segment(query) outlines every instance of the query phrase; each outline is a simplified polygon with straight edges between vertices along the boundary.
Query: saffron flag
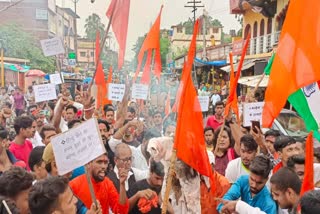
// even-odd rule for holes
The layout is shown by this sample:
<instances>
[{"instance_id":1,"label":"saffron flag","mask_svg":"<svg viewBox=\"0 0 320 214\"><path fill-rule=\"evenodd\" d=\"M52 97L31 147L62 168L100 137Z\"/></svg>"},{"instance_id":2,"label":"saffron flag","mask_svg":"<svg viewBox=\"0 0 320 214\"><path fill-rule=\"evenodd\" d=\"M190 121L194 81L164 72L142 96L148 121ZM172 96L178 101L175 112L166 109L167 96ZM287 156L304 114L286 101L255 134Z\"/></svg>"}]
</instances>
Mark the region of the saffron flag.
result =
<instances>
[{"instance_id":1,"label":"saffron flag","mask_svg":"<svg viewBox=\"0 0 320 214\"><path fill-rule=\"evenodd\" d=\"M306 1L302 0L296 0L290 2L288 10L281 34L279 44L273 63L267 89L265 95L265 103L263 111L262 122L263 127L270 127L282 109L290 95L302 88L320 80L320 65L319 61L320 55L319 29L320 24L320 20L314 18L314 14L320 14L320 5L318 0L310 0Z\"/></svg>"},{"instance_id":2,"label":"saffron flag","mask_svg":"<svg viewBox=\"0 0 320 214\"><path fill-rule=\"evenodd\" d=\"M118 71L122 68L124 61L125 52L128 26L129 13L130 7L130 0L113 0L110 4L106 14L109 19L110 19L112 15L111 25L112 23L112 28L116 38L119 45L118 64Z\"/></svg>"},{"instance_id":3,"label":"saffron flag","mask_svg":"<svg viewBox=\"0 0 320 214\"><path fill-rule=\"evenodd\" d=\"M202 112L196 110L201 108L200 106L195 87L194 87L191 75L192 67L196 51L196 39L198 31L199 24L199 20L197 20L194 26L193 36L191 41L190 48L188 54L187 60L184 67L181 80L182 90L181 97L179 102L179 106L174 146L176 150L177 157L194 169L198 171L202 175L210 176L212 173L212 171L207 152L204 138L203 129Z\"/></svg>"},{"instance_id":4,"label":"saffron flag","mask_svg":"<svg viewBox=\"0 0 320 214\"><path fill-rule=\"evenodd\" d=\"M313 147L313 134L311 131L308 136L306 141L305 156L305 172L303 182L301 187L300 196L301 196L306 192L314 189L314 172L313 159L314 154Z\"/></svg>"},{"instance_id":5,"label":"saffron flag","mask_svg":"<svg viewBox=\"0 0 320 214\"><path fill-rule=\"evenodd\" d=\"M147 61L143 72L144 80L143 78L144 83L149 83L150 81L150 74L145 74L146 72L150 72L151 68L151 58L153 49L155 51L154 56L154 73L160 80L161 70L161 65L160 44L160 23L162 10L163 6L162 5L158 16L155 22L151 28L144 41L138 55L138 64L133 81L135 81L138 76L139 73L141 68L144 55L146 51L148 51L147 56Z\"/></svg>"}]
</instances>

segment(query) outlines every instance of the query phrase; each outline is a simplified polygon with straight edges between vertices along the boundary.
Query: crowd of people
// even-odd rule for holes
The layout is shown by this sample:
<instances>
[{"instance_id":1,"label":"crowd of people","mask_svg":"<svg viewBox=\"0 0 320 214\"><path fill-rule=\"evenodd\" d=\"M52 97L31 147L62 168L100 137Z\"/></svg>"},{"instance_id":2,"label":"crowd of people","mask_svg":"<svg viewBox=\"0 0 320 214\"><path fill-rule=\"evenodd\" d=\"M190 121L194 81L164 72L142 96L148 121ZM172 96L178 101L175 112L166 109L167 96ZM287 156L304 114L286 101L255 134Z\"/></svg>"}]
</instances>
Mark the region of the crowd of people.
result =
<instances>
[{"instance_id":1,"label":"crowd of people","mask_svg":"<svg viewBox=\"0 0 320 214\"><path fill-rule=\"evenodd\" d=\"M58 100L35 103L32 87L28 88L27 93L23 95L22 91L11 83L6 87L1 89L0 138L0 214L43 214L64 213L68 214L147 213L162 213L163 204L166 203L166 212L179 214L190 213L215 213L266 214L289 213L313 214L320 213L320 173L320 151L315 148L314 161L314 181L315 189L301 196L300 192L305 170L305 140L282 135L279 131L271 129L263 134L260 127L243 127L232 116L224 118L223 114L225 105L219 98L217 90L214 92L211 100L214 108L214 114L208 117L205 123L204 134L206 149L212 169L215 187L213 192L208 178L202 175L179 159L175 162L168 204L164 196L170 166L176 123L176 113L165 113L164 106L156 107L133 101L130 96L128 83L122 102L95 107L95 100L91 95L90 88L86 91L77 91L73 100L68 89L62 85ZM96 118L106 153L67 174L60 177L51 141L51 137L63 133L79 125L92 117ZM92 196L86 175L90 177L96 201ZM195 160L198 154L194 154Z\"/></svg>"}]
</instances>

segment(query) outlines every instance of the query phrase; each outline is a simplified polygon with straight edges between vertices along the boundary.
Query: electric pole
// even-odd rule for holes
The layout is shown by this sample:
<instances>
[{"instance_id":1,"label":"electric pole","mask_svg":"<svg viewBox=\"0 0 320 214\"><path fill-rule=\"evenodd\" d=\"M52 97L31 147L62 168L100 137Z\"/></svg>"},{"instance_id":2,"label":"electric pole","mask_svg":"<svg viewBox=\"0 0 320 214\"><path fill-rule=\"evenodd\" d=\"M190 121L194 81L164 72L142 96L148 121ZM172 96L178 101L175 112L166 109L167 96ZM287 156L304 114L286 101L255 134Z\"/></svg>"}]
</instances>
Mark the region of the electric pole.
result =
<instances>
[{"instance_id":1,"label":"electric pole","mask_svg":"<svg viewBox=\"0 0 320 214\"><path fill-rule=\"evenodd\" d=\"M197 8L200 8L205 6L201 4L201 1L199 0L191 0L193 1L189 1L186 3L188 4L183 7L189 8L193 8L192 13L193 11L193 16L194 22L195 24L196 18L196 14ZM199 5L200 3L201 5Z\"/></svg>"}]
</instances>

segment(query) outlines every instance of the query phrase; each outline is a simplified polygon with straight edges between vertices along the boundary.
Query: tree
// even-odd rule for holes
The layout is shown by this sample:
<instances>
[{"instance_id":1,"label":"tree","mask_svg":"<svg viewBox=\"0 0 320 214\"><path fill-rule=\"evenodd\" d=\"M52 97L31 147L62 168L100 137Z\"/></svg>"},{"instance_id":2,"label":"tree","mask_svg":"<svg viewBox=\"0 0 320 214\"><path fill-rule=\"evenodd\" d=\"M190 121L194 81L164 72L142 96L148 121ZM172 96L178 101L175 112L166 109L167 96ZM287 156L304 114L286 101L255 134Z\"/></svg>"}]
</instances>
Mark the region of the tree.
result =
<instances>
[{"instance_id":1,"label":"tree","mask_svg":"<svg viewBox=\"0 0 320 214\"><path fill-rule=\"evenodd\" d=\"M94 13L87 18L86 17L85 23L85 27L84 25L86 36L86 38L93 41L96 39L96 33L98 29L100 32L100 38L103 38L104 34L105 26L101 21L101 20L100 16Z\"/></svg>"},{"instance_id":2,"label":"tree","mask_svg":"<svg viewBox=\"0 0 320 214\"><path fill-rule=\"evenodd\" d=\"M162 68L168 67L167 66L167 56L169 52L170 46L170 41L168 37L161 37L160 40L160 50L161 58Z\"/></svg>"},{"instance_id":3,"label":"tree","mask_svg":"<svg viewBox=\"0 0 320 214\"><path fill-rule=\"evenodd\" d=\"M11 25L4 25L0 26L0 38L5 40L5 56L10 57L21 58L30 60L30 67L34 69L39 69L47 73L55 72L55 61L53 57L45 57L42 52L40 48L40 43L34 39L34 37L29 33L22 30L19 26L10 24Z\"/></svg>"}]
</instances>

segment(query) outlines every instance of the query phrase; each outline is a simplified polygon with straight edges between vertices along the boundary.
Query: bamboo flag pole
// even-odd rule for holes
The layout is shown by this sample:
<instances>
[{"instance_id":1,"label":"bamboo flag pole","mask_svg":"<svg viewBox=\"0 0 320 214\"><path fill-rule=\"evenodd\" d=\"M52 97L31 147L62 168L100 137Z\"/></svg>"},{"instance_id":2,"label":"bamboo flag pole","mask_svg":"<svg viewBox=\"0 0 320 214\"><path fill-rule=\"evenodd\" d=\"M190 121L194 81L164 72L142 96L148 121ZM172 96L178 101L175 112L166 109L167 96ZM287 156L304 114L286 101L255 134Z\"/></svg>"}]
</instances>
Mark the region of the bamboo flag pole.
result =
<instances>
[{"instance_id":1,"label":"bamboo flag pole","mask_svg":"<svg viewBox=\"0 0 320 214\"><path fill-rule=\"evenodd\" d=\"M172 155L170 161L170 166L168 172L168 177L166 183L165 195L164 196L162 208L162 214L166 214L167 213L167 209L169 201L169 197L172 185L172 180L175 170L175 163L177 158L176 154L176 150L174 149L173 148Z\"/></svg>"},{"instance_id":2,"label":"bamboo flag pole","mask_svg":"<svg viewBox=\"0 0 320 214\"><path fill-rule=\"evenodd\" d=\"M258 88L260 84L264 78L265 77L265 73L263 73L263 74L256 85L252 93L254 99L254 95Z\"/></svg>"},{"instance_id":3,"label":"bamboo flag pole","mask_svg":"<svg viewBox=\"0 0 320 214\"><path fill-rule=\"evenodd\" d=\"M90 175L89 175L88 171L87 166L83 167L85 168L85 171L86 177L89 187L90 194L93 202L95 203L96 207L98 207L97 201L96 198L94 191L93 186Z\"/></svg>"}]
</instances>

